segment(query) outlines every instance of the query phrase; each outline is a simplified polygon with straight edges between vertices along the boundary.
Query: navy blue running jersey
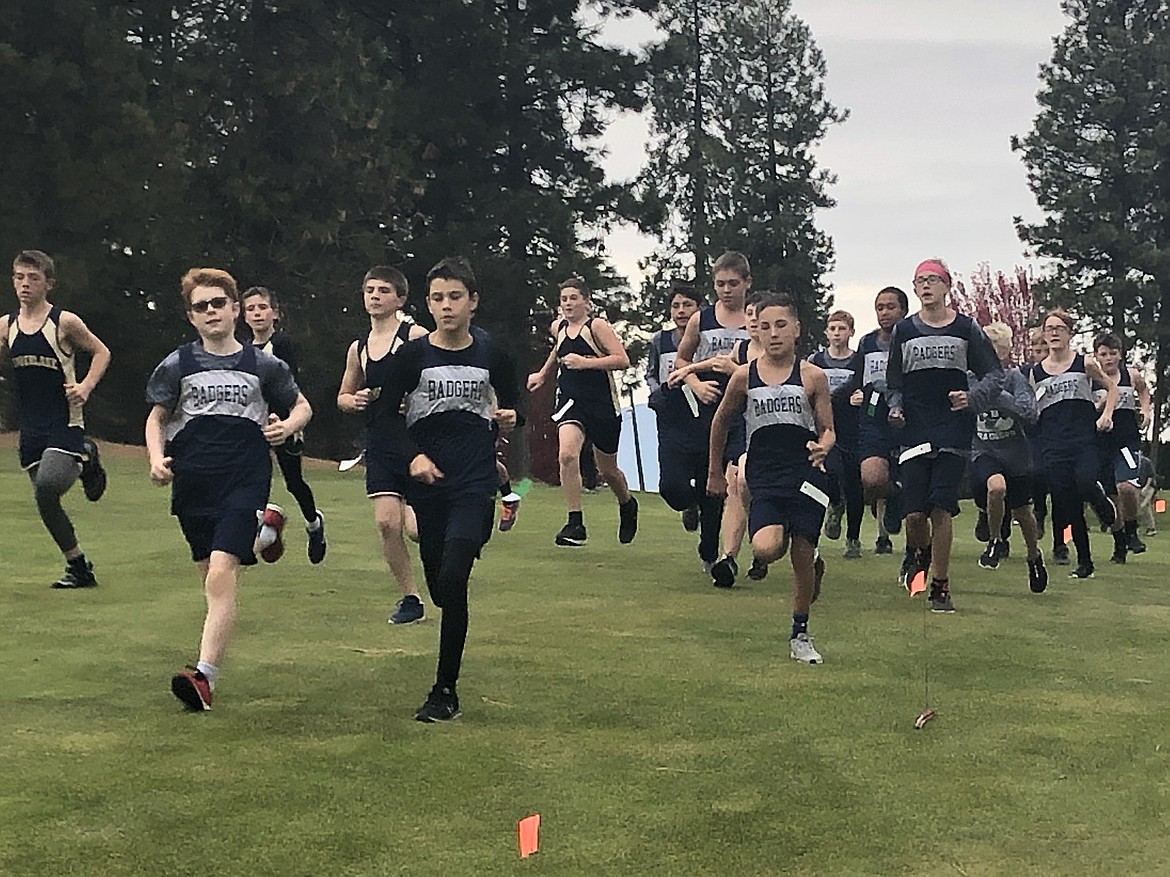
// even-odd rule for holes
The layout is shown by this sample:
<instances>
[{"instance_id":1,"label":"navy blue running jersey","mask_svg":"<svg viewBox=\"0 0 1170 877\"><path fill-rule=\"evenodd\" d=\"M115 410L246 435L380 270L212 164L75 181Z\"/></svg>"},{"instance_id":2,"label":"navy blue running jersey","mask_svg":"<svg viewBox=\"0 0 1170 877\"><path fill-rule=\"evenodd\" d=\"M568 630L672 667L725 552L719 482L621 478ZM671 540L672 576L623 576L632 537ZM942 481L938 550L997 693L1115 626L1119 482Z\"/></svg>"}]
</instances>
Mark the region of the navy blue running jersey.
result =
<instances>
[{"instance_id":1,"label":"navy blue running jersey","mask_svg":"<svg viewBox=\"0 0 1170 877\"><path fill-rule=\"evenodd\" d=\"M368 353L369 335L358 340L358 360L364 376L362 388L370 390L368 401L364 414L367 431L367 452L378 452L386 449L383 437L374 427L380 416L381 402L380 396L394 357L409 340L411 323L402 320L387 352L379 359L372 359Z\"/></svg>"},{"instance_id":2,"label":"navy blue running jersey","mask_svg":"<svg viewBox=\"0 0 1170 877\"><path fill-rule=\"evenodd\" d=\"M1139 401L1129 368L1122 362L1117 379L1117 399L1112 418L1113 426L1111 431L1103 436L1109 444L1116 448L1125 447L1139 447L1141 439L1139 424ZM1106 389L1094 382L1094 403L1101 403L1107 394Z\"/></svg>"},{"instance_id":3,"label":"navy blue running jersey","mask_svg":"<svg viewBox=\"0 0 1170 877\"><path fill-rule=\"evenodd\" d=\"M276 330L264 344L253 344L258 349L274 356L284 362L295 380L298 375L296 348L290 335L280 330ZM273 409L275 413L283 419L287 418L289 411ZM302 435L298 434L298 436L290 437L290 441L300 439Z\"/></svg>"},{"instance_id":4,"label":"navy blue running jersey","mask_svg":"<svg viewBox=\"0 0 1170 877\"><path fill-rule=\"evenodd\" d=\"M8 324L8 349L14 371L15 405L18 425L24 435L51 436L68 427L84 427L82 406L69 402L64 389L66 383L76 383L75 353L65 350L59 337L62 309L54 305L40 328L30 334L20 331L17 311L10 314Z\"/></svg>"},{"instance_id":5,"label":"navy blue running jersey","mask_svg":"<svg viewBox=\"0 0 1170 877\"><path fill-rule=\"evenodd\" d=\"M1076 459L1085 445L1095 445L1098 413L1094 404L1091 381L1085 371L1085 359L1083 354L1077 354L1066 371L1052 375L1043 368L1047 360L1030 366L1029 380L1034 389L1039 417L1036 439L1041 453L1045 459Z\"/></svg>"},{"instance_id":6,"label":"navy blue running jersey","mask_svg":"<svg viewBox=\"0 0 1170 877\"><path fill-rule=\"evenodd\" d=\"M873 330L862 338L853 361L855 374L854 382L863 389L864 399L859 411L859 416L877 420L883 424L888 422L889 408L886 395L887 390L886 375L891 339L881 340L880 330Z\"/></svg>"},{"instance_id":7,"label":"navy blue running jersey","mask_svg":"<svg viewBox=\"0 0 1170 877\"><path fill-rule=\"evenodd\" d=\"M952 411L949 393L955 391L969 391L968 370L980 378L991 376L989 385L1000 390L1004 379L1002 367L993 347L977 323L966 315L957 314L952 322L942 327L928 326L917 314L897 322L893 330L886 375L890 408L902 408L905 424L900 441L903 446L929 443L932 450L970 451L975 428L975 415L971 409Z\"/></svg>"},{"instance_id":8,"label":"navy blue running jersey","mask_svg":"<svg viewBox=\"0 0 1170 877\"><path fill-rule=\"evenodd\" d=\"M738 341L743 341L746 345L750 339L747 328L728 328L718 322L714 304L703 308L699 313L699 339L697 349L692 361L697 363L718 355L730 355ZM696 375L701 381L717 381L720 387L725 389L730 377L720 372L701 372ZM705 406L713 411L719 404L718 399L713 405Z\"/></svg>"},{"instance_id":9,"label":"navy blue running jersey","mask_svg":"<svg viewBox=\"0 0 1170 877\"><path fill-rule=\"evenodd\" d=\"M588 369L569 369L561 366L558 373L556 407L558 411L571 400L588 412L603 416L620 416L621 410L614 373L610 370ZM593 317L585 322L576 336L569 335L569 322L563 318L558 325L555 344L558 361L572 352L588 358L599 358L607 354L593 336L592 329Z\"/></svg>"},{"instance_id":10,"label":"navy blue running jersey","mask_svg":"<svg viewBox=\"0 0 1170 877\"><path fill-rule=\"evenodd\" d=\"M669 376L674 369L678 346L674 330L660 330L651 336L645 377L650 393L650 408L655 411L660 427L667 426L674 428L689 426L698 417L688 401L682 386L671 388L667 385Z\"/></svg>"},{"instance_id":11,"label":"navy blue running jersey","mask_svg":"<svg viewBox=\"0 0 1170 877\"><path fill-rule=\"evenodd\" d=\"M285 362L248 344L235 354L223 356L207 353L199 341L193 341L172 352L156 367L149 380L146 392L147 403L164 406L171 413L165 425L166 455L173 457L173 473L225 474L240 471L270 471L269 445L263 434L270 410L290 410L300 393Z\"/></svg>"},{"instance_id":12,"label":"navy blue running jersey","mask_svg":"<svg viewBox=\"0 0 1170 877\"><path fill-rule=\"evenodd\" d=\"M861 387L857 375L863 358L859 352L852 353L847 357L839 359L831 356L827 350L818 350L809 357L809 361L823 370L826 374L830 390L836 437L836 446L843 450L856 451L859 437L859 416L858 407L852 405L850 400L853 392Z\"/></svg>"},{"instance_id":13,"label":"navy blue running jersey","mask_svg":"<svg viewBox=\"0 0 1170 877\"><path fill-rule=\"evenodd\" d=\"M749 363L745 414L747 437L746 481L753 496L789 494L807 480L813 469L808 460L807 442L817 439L817 428L812 401L806 393L801 377L801 363L798 358L789 377L779 384L766 384L759 374L759 360Z\"/></svg>"},{"instance_id":14,"label":"navy blue running jersey","mask_svg":"<svg viewBox=\"0 0 1170 877\"><path fill-rule=\"evenodd\" d=\"M493 416L497 408L516 409L518 397L514 365L496 346L473 336L470 346L459 350L447 350L433 345L428 335L408 343L393 357L380 392L379 420L374 428L391 447L394 464L405 474L416 455L426 454L445 476L433 487L412 481L412 488L420 492L439 493L450 490L483 491L486 497L494 493L497 478L495 445L497 433Z\"/></svg>"}]
</instances>

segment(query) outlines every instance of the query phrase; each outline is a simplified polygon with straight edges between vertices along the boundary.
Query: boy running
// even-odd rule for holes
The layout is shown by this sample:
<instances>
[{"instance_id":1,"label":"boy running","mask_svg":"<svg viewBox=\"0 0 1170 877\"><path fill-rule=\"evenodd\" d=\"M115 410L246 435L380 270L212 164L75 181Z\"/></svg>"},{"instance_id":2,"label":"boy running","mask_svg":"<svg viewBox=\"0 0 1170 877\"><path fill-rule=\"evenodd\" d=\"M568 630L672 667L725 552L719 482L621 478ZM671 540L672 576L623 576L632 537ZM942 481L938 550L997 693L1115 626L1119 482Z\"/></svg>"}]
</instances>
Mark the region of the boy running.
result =
<instances>
[{"instance_id":1,"label":"boy running","mask_svg":"<svg viewBox=\"0 0 1170 877\"><path fill-rule=\"evenodd\" d=\"M651 336L645 378L649 391L648 407L656 414L658 438L659 492L663 500L673 509L682 513L682 524L689 533L699 529L702 503L706 500L705 487L706 470L698 466L705 458L705 438L698 417L698 407L681 387L670 387L668 381L675 364L678 346L692 316L699 311L700 299L691 283L675 283L670 304L670 316L675 328L659 330Z\"/></svg>"},{"instance_id":2,"label":"boy running","mask_svg":"<svg viewBox=\"0 0 1170 877\"><path fill-rule=\"evenodd\" d=\"M621 423L621 413L614 372L630 368L628 355L612 327L604 318L591 317L591 290L583 279L574 277L560 285L560 318L549 330L555 344L542 368L528 377L528 392L535 392L547 381L559 362L555 411L551 418L557 425L561 488L568 508L568 521L554 539L559 546L583 546L587 538L582 512L581 451L587 438L593 445L593 455L601 478L605 480L619 503L619 543L632 543L637 531L638 505L617 462Z\"/></svg>"},{"instance_id":3,"label":"boy running","mask_svg":"<svg viewBox=\"0 0 1170 877\"><path fill-rule=\"evenodd\" d=\"M370 333L351 343L347 351L345 369L337 397L337 406L342 412L364 414L366 426L366 445L365 458L367 495L371 501L383 556L402 594L388 621L393 624L407 624L420 621L426 613L414 579L411 561L403 536L403 530L413 531L412 512L406 502L407 477L396 469L384 436L373 428L382 405L380 390L394 357L407 341L426 335L426 330L400 317L408 294L407 278L399 270L390 266L375 266L366 273L362 284L363 303L370 320Z\"/></svg>"},{"instance_id":4,"label":"boy running","mask_svg":"<svg viewBox=\"0 0 1170 877\"><path fill-rule=\"evenodd\" d=\"M697 401L703 440L703 458L695 461L706 472L709 468L708 453L711 424L730 376L738 367L731 356L737 341L749 341L745 303L752 281L750 263L744 254L728 250L713 263L713 280L717 301L692 316L679 343L675 364L676 372L684 375L685 384ZM705 569L712 572L714 564L719 560L721 519L724 505L721 493L700 506L700 532L699 555ZM701 363L711 365L699 371L687 367ZM725 471L733 460L719 460L719 464ZM732 584L737 569L728 564Z\"/></svg>"},{"instance_id":5,"label":"boy running","mask_svg":"<svg viewBox=\"0 0 1170 877\"><path fill-rule=\"evenodd\" d=\"M245 291L241 298L244 322L251 331L253 345L285 362L295 381L298 376L296 350L292 338L277 325L281 318L280 306L276 294L264 287L254 286ZM304 446L303 433L297 433L273 450L288 491L296 500L306 522L308 558L312 564L318 564L324 559L327 548L322 513L316 508L314 495L303 474L302 458ZM277 415L287 417L287 412L277 411Z\"/></svg>"},{"instance_id":6,"label":"boy running","mask_svg":"<svg viewBox=\"0 0 1170 877\"><path fill-rule=\"evenodd\" d=\"M862 388L849 399L858 409L858 452L864 502L873 505L879 535L875 543L875 554L892 554L893 550L890 534L901 530L901 516L898 512L899 498L894 494L897 441L893 428L889 421L889 409L886 399L886 373L893 327L909 313L907 293L896 287L885 287L875 297L875 311L878 327L861 339L854 363L854 384Z\"/></svg>"},{"instance_id":7,"label":"boy running","mask_svg":"<svg viewBox=\"0 0 1170 877\"><path fill-rule=\"evenodd\" d=\"M779 560L791 544L791 561L794 575L790 656L801 663L818 664L823 660L808 636L809 609L814 595L815 551L829 497L823 461L835 442L828 380L821 369L796 357L796 344L801 332L795 307L787 296L767 296L758 304L757 323L764 354L735 371L712 422L708 491L722 495L728 486L722 461L728 427L733 418L746 417L747 444L746 479L751 496L749 518L753 555L765 564Z\"/></svg>"},{"instance_id":8,"label":"boy running","mask_svg":"<svg viewBox=\"0 0 1170 877\"><path fill-rule=\"evenodd\" d=\"M886 376L889 395L890 423L904 429L899 460L902 477L902 510L906 517L907 547L900 580L907 589L917 572L932 571L929 600L933 612L954 613L949 585L949 563L953 534L952 517L959 513L958 488L970 454L975 425L968 394L968 371L983 380L990 394L1001 390L1005 379L997 355L978 324L952 309L947 301L952 278L943 260L931 259L919 264L914 275L914 289L922 305L918 313L899 322L893 329Z\"/></svg>"},{"instance_id":9,"label":"boy running","mask_svg":"<svg viewBox=\"0 0 1170 877\"><path fill-rule=\"evenodd\" d=\"M859 410L861 398L854 399L858 387L856 353L849 345L855 330L854 318L848 311L838 310L828 316L825 333L829 349L817 351L808 359L826 373L832 397L836 443L826 466L829 476L831 503L824 524L824 535L833 541L841 537L841 516L847 517L846 544L843 556L848 559L861 558L860 531L864 506L858 450L859 440Z\"/></svg>"},{"instance_id":10,"label":"boy running","mask_svg":"<svg viewBox=\"0 0 1170 877\"><path fill-rule=\"evenodd\" d=\"M994 534L978 561L981 568L996 569L1005 555L1004 525L1008 510L1019 524L1026 544L1030 590L1035 593L1042 593L1047 586L1048 576L1038 544L1038 529L1031 509L1030 450L1025 426L1036 421L1035 396L1023 371L1007 367L1012 348L1012 329L998 321L987 326L984 330L1006 370L1003 390L994 395L983 393L981 384L972 381L971 404L977 415L970 480L976 506L986 514L990 534Z\"/></svg>"},{"instance_id":11,"label":"boy running","mask_svg":"<svg viewBox=\"0 0 1170 877\"><path fill-rule=\"evenodd\" d=\"M1039 415L1037 437L1041 461L1051 495L1053 528L1070 526L1078 563L1069 578L1091 579L1095 573L1083 505L1089 501L1105 525L1112 527L1117 511L1098 481L1099 463L1096 435L1112 430L1112 417L1117 398L1117 385L1093 359L1073 350L1070 343L1075 321L1067 312L1057 308L1046 315L1043 326L1049 349L1048 357L1030 367L1029 381L1035 390ZM1102 408L1099 413L1094 403L1093 380L1106 390Z\"/></svg>"},{"instance_id":12,"label":"boy running","mask_svg":"<svg viewBox=\"0 0 1170 877\"><path fill-rule=\"evenodd\" d=\"M267 505L272 473L270 446L279 446L307 425L313 413L284 362L254 346L241 344L234 332L240 308L237 285L229 273L205 267L188 271L182 279L182 295L188 318L200 337L169 354L151 374L145 396L152 407L144 427L151 479L156 485L172 485L171 513L176 516L202 580L207 606L197 664L173 676L171 686L173 694L191 711L210 710L221 661L234 628L239 567L256 564L257 511ZM285 420L270 412L278 410L289 412Z\"/></svg>"},{"instance_id":13,"label":"boy running","mask_svg":"<svg viewBox=\"0 0 1170 877\"><path fill-rule=\"evenodd\" d=\"M13 285L20 307L4 317L0 338L0 355L7 353L13 364L20 467L28 472L42 522L65 558L65 572L51 587L58 589L88 588L98 585L92 566L80 546L73 526L60 500L80 475L87 499L99 499L107 481L95 444L84 436L83 407L111 362L109 349L76 314L52 305L47 299L57 280L53 259L40 250L24 250L13 261ZM81 349L92 358L84 380L76 379L76 352Z\"/></svg>"},{"instance_id":14,"label":"boy running","mask_svg":"<svg viewBox=\"0 0 1170 877\"><path fill-rule=\"evenodd\" d=\"M1110 562L1125 563L1127 553L1139 554L1147 550L1138 533L1139 477L1139 463L1142 431L1151 421L1151 395L1145 379L1137 369L1123 364L1121 340L1111 332L1098 336L1094 343L1095 356L1103 372L1117 383L1117 400L1112 419L1113 425L1109 432L1099 434L1101 471L1099 479L1110 495L1117 498L1117 516L1113 530L1115 549ZM1101 406L1106 395L1103 389L1096 389L1095 400Z\"/></svg>"},{"instance_id":15,"label":"boy running","mask_svg":"<svg viewBox=\"0 0 1170 877\"><path fill-rule=\"evenodd\" d=\"M436 325L435 331L407 345L394 357L380 390L383 401L373 430L385 440L395 473L407 478L407 496L417 515L420 553L432 602L442 610L436 683L415 717L425 723L450 721L461 714L456 688L468 629L468 583L474 562L488 537L497 483L495 460L496 427L506 433L517 425L515 369L499 349L473 336L469 328L481 294L472 268L464 259L446 258L434 266L427 274L427 305Z\"/></svg>"}]
</instances>

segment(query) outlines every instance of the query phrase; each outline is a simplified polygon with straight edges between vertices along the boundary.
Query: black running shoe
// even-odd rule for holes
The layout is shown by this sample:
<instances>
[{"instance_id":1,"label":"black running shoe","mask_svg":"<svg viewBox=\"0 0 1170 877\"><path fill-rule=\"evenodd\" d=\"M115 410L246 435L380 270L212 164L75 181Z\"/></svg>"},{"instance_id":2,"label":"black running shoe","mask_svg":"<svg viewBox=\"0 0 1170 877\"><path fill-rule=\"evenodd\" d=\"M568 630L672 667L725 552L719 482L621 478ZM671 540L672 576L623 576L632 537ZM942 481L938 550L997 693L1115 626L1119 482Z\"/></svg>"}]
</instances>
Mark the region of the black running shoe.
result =
<instances>
[{"instance_id":1,"label":"black running shoe","mask_svg":"<svg viewBox=\"0 0 1170 877\"><path fill-rule=\"evenodd\" d=\"M687 532L693 532L697 531L700 525L700 509L698 504L693 504L683 511L681 515L682 525Z\"/></svg>"},{"instance_id":2,"label":"black running shoe","mask_svg":"<svg viewBox=\"0 0 1170 877\"><path fill-rule=\"evenodd\" d=\"M893 545L891 540L887 537L879 537L875 542L875 547L874 551L875 555L888 555L893 554Z\"/></svg>"},{"instance_id":3,"label":"black running shoe","mask_svg":"<svg viewBox=\"0 0 1170 877\"><path fill-rule=\"evenodd\" d=\"M586 529L583 524L578 524L566 523L559 532L555 538L555 543L559 546L581 546L585 544L587 539Z\"/></svg>"},{"instance_id":4,"label":"black running shoe","mask_svg":"<svg viewBox=\"0 0 1170 877\"><path fill-rule=\"evenodd\" d=\"M914 549L906 548L900 570L898 580L902 587L908 590L917 569L916 552Z\"/></svg>"},{"instance_id":5,"label":"black running shoe","mask_svg":"<svg viewBox=\"0 0 1170 877\"><path fill-rule=\"evenodd\" d=\"M720 588L730 588L734 586L738 571L738 566L733 556L727 555L713 564L711 571L714 586Z\"/></svg>"},{"instance_id":6,"label":"black running shoe","mask_svg":"<svg viewBox=\"0 0 1170 877\"><path fill-rule=\"evenodd\" d=\"M1144 553L1148 548L1135 531L1127 536L1127 547L1129 552L1133 554L1139 554Z\"/></svg>"},{"instance_id":7,"label":"black running shoe","mask_svg":"<svg viewBox=\"0 0 1170 877\"><path fill-rule=\"evenodd\" d=\"M94 575L92 562L86 561L84 566L73 563L67 563L64 574L50 586L54 589L76 589L97 587L98 583Z\"/></svg>"},{"instance_id":8,"label":"black running shoe","mask_svg":"<svg viewBox=\"0 0 1170 877\"><path fill-rule=\"evenodd\" d=\"M949 590L949 583L932 580L930 587L930 592L929 599L931 611L937 613L942 613L951 614L955 612L955 608Z\"/></svg>"},{"instance_id":9,"label":"black running shoe","mask_svg":"<svg viewBox=\"0 0 1170 877\"><path fill-rule=\"evenodd\" d=\"M1117 510L1114 500L1106 494L1104 489L1098 481L1091 502L1091 506L1098 520L1102 532L1106 532L1112 529L1117 517Z\"/></svg>"},{"instance_id":10,"label":"black running shoe","mask_svg":"<svg viewBox=\"0 0 1170 877\"><path fill-rule=\"evenodd\" d=\"M1069 574L1068 578L1087 579L1094 578L1095 570L1093 563L1081 563Z\"/></svg>"},{"instance_id":11,"label":"black running shoe","mask_svg":"<svg viewBox=\"0 0 1170 877\"><path fill-rule=\"evenodd\" d=\"M768 571L768 564L756 557L753 557L752 564L747 574L748 578L753 581L760 581L767 577Z\"/></svg>"},{"instance_id":12,"label":"black running shoe","mask_svg":"<svg viewBox=\"0 0 1170 877\"><path fill-rule=\"evenodd\" d=\"M107 475L101 463L99 449L96 442L86 436L83 443L86 458L82 463L82 469L80 478L86 499L95 502L101 498L107 488Z\"/></svg>"},{"instance_id":13,"label":"black running shoe","mask_svg":"<svg viewBox=\"0 0 1170 877\"><path fill-rule=\"evenodd\" d=\"M1126 564L1127 560L1127 552L1125 548L1118 545L1110 558L1110 563L1122 565Z\"/></svg>"},{"instance_id":14,"label":"black running shoe","mask_svg":"<svg viewBox=\"0 0 1170 877\"><path fill-rule=\"evenodd\" d=\"M439 723L453 720L461 715L457 694L453 688L436 686L432 689L423 705L416 712L415 717L417 721L428 723Z\"/></svg>"},{"instance_id":15,"label":"black running shoe","mask_svg":"<svg viewBox=\"0 0 1170 877\"><path fill-rule=\"evenodd\" d=\"M974 532L976 540L982 543L988 543L990 537L988 517L986 511L980 509Z\"/></svg>"},{"instance_id":16,"label":"black running shoe","mask_svg":"<svg viewBox=\"0 0 1170 877\"><path fill-rule=\"evenodd\" d=\"M979 558L978 563L981 568L992 570L997 569L999 564L998 542L988 542L985 549Z\"/></svg>"},{"instance_id":17,"label":"black running shoe","mask_svg":"<svg viewBox=\"0 0 1170 877\"><path fill-rule=\"evenodd\" d=\"M826 512L823 525L823 534L827 539L834 540L838 540L841 535L841 521L845 510L843 506L835 503L830 505Z\"/></svg>"},{"instance_id":18,"label":"black running shoe","mask_svg":"<svg viewBox=\"0 0 1170 877\"><path fill-rule=\"evenodd\" d=\"M636 498L632 496L625 502L619 505L619 543L628 544L634 540L638 525L638 504Z\"/></svg>"},{"instance_id":19,"label":"black running shoe","mask_svg":"<svg viewBox=\"0 0 1170 877\"><path fill-rule=\"evenodd\" d=\"M308 535L307 554L311 564L319 564L324 560L327 549L323 517L321 512L317 510L316 530L306 527Z\"/></svg>"},{"instance_id":20,"label":"black running shoe","mask_svg":"<svg viewBox=\"0 0 1170 877\"><path fill-rule=\"evenodd\" d=\"M1009 559L1011 551L1010 542L1005 538L1001 538L997 543L997 556L999 560Z\"/></svg>"},{"instance_id":21,"label":"black running shoe","mask_svg":"<svg viewBox=\"0 0 1170 877\"><path fill-rule=\"evenodd\" d=\"M1030 590L1034 593L1043 593L1048 584L1048 573L1043 561L1042 553L1038 553L1036 557L1028 560L1029 580L1029 584Z\"/></svg>"},{"instance_id":22,"label":"black running shoe","mask_svg":"<svg viewBox=\"0 0 1170 877\"><path fill-rule=\"evenodd\" d=\"M891 535L896 535L900 533L902 528L901 501L899 495L892 494L886 498L883 516L883 525L887 533Z\"/></svg>"},{"instance_id":23,"label":"black running shoe","mask_svg":"<svg viewBox=\"0 0 1170 877\"><path fill-rule=\"evenodd\" d=\"M1053 562L1057 565L1070 565L1070 557L1067 545L1063 544L1059 544L1053 546L1052 553Z\"/></svg>"}]
</instances>

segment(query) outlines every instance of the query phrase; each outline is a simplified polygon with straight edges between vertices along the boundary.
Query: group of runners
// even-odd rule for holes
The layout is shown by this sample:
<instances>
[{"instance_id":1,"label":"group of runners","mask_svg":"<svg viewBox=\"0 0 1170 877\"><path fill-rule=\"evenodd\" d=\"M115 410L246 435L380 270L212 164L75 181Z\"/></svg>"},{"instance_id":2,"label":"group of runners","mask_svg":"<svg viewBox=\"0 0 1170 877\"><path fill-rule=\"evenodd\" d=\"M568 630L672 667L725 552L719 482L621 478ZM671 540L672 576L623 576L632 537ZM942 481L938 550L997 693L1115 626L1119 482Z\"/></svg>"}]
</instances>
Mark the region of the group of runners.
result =
<instances>
[{"instance_id":1,"label":"group of runners","mask_svg":"<svg viewBox=\"0 0 1170 877\"><path fill-rule=\"evenodd\" d=\"M825 350L801 357L802 328L794 301L782 294L755 292L745 255L728 251L713 263L714 305L691 284L675 284L670 304L672 327L652 336L646 376L659 433L660 495L697 537L699 560L717 588L734 587L743 536L750 540L749 578L761 580L787 552L793 570L791 656L804 664L823 661L807 631L825 571L819 537L845 538L844 558L861 557L860 528L867 505L879 524L874 553L889 554L905 522L901 584L929 576L929 604L935 612L954 613L949 577L952 527L966 469L980 514L975 534L988 544L978 564L994 570L1009 553L1012 516L1026 544L1029 586L1037 593L1047 588L1048 574L1039 545L1050 495L1054 562L1067 563L1066 528L1076 549L1078 579L1094 575L1084 502L1113 533L1116 564L1145 549L1136 530L1140 487L1145 486L1139 440L1150 415L1150 393L1139 371L1122 363L1120 340L1102 334L1089 357L1070 347L1075 320L1060 309L1049 313L1031 338L1032 363L1010 365L1011 329L998 323L984 329L949 306L950 270L937 258L919 264L912 281L921 308L911 316L906 292L887 286L874 299L878 328L850 347L855 320L844 310L829 314ZM408 624L426 615L405 539L416 541L431 602L442 610L436 681L415 718L440 723L461 714L456 688L468 628L467 580L495 525L494 494L501 493L500 531L515 523L520 501L497 454L497 443L524 420L511 357L472 321L482 291L468 262L449 257L426 276L425 304L436 329L428 331L404 316L410 286L400 270L378 265L363 277L362 294L371 329L349 347L336 405L366 419L366 484L385 561L402 594L389 621ZM242 292L225 270L190 270L181 280L182 305L198 337L165 357L147 382L146 446L153 483L171 486L171 504L202 581L207 606L196 663L172 676L172 691L190 710L208 710L234 622L240 569L283 553L284 511L269 502L273 454L305 520L308 558L315 565L326 556L325 522L301 469L302 432L313 412L296 382L296 356L273 291L258 286ZM96 445L85 436L82 407L110 363L110 351L77 316L48 302L57 275L51 257L29 249L14 260L13 277L19 308L6 316L0 346L14 366L22 468L29 472L41 518L67 562L55 588L93 587L98 581L60 502L78 477L89 500L99 499L107 481ZM526 382L531 393L556 377L554 412L567 521L552 539L567 548L585 545L580 459L587 444L618 503L620 544L636 537L639 507L616 460L622 418L613 376L631 364L615 328L592 312L592 294L584 279L563 282L549 356ZM91 357L85 379L76 380L76 352Z\"/></svg>"}]
</instances>

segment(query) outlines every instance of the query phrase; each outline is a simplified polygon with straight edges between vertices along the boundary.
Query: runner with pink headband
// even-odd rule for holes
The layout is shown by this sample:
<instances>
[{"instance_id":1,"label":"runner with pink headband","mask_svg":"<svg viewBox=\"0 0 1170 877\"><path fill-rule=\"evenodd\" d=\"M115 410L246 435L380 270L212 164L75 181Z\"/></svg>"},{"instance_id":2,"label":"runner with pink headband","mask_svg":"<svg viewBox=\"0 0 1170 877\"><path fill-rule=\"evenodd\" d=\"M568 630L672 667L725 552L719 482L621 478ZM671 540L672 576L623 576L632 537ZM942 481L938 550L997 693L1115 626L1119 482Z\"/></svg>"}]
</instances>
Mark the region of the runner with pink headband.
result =
<instances>
[{"instance_id":1,"label":"runner with pink headband","mask_svg":"<svg viewBox=\"0 0 1170 877\"><path fill-rule=\"evenodd\" d=\"M914 279L916 280L920 277L926 277L933 274L941 278L949 288L952 284L952 279L947 267L937 260L931 260L929 259L919 264L914 273Z\"/></svg>"}]
</instances>

